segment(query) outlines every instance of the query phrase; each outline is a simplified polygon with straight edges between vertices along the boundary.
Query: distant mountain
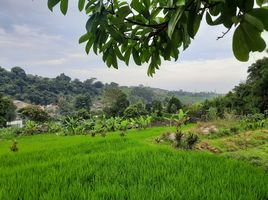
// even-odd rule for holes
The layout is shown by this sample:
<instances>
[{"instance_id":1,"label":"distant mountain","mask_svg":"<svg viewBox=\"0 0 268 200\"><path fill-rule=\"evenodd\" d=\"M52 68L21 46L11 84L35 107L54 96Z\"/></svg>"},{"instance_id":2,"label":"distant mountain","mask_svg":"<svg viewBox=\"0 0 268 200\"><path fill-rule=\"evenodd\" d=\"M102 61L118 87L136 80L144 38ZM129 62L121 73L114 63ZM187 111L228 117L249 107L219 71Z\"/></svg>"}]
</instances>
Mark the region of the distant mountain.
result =
<instances>
[{"instance_id":1,"label":"distant mountain","mask_svg":"<svg viewBox=\"0 0 268 200\"><path fill-rule=\"evenodd\" d=\"M157 88L147 87L140 85L138 86L128 87L122 86L122 90L127 94L128 94L130 101L137 101L138 99L142 100L142 99L146 101L144 102L149 102L153 99L159 100L163 102L167 102L172 96L178 97L182 102L184 104L191 104L201 102L206 100L207 99L211 99L215 97L216 97L221 95L213 92L200 92L196 93L194 92L189 92L181 90L177 91L171 91L163 89Z\"/></svg>"},{"instance_id":2,"label":"distant mountain","mask_svg":"<svg viewBox=\"0 0 268 200\"><path fill-rule=\"evenodd\" d=\"M77 79L72 80L71 78L62 73L58 76L54 78L49 78L27 74L25 72L21 67L14 67L9 71L1 67L0 68L0 92L13 98L14 99L34 104L44 105L53 104L57 104L59 98L64 97L72 101L77 95L86 94L90 95L91 99L96 102L102 98L103 90L108 87L118 87L126 93L131 103L142 101L145 103L149 103L153 100L159 100L165 103L173 96L177 97L185 104L190 104L203 101L206 99L210 99L219 95L212 92L202 92L194 93L181 90L177 91L170 91L162 89L142 86L142 85L130 87L124 86L120 86L115 83L105 84L95 78L90 78L84 81Z\"/></svg>"}]
</instances>

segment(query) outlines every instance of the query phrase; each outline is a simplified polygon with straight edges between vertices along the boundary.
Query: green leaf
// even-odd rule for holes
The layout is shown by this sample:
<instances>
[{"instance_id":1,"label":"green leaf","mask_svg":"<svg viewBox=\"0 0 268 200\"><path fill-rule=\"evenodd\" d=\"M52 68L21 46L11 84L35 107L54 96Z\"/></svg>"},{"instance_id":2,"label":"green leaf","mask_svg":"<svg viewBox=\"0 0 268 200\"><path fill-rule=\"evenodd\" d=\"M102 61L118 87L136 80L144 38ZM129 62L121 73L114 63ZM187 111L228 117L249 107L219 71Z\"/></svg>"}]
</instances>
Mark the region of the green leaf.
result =
<instances>
[{"instance_id":1,"label":"green leaf","mask_svg":"<svg viewBox=\"0 0 268 200\"><path fill-rule=\"evenodd\" d=\"M151 0L144 0L143 2L146 8L149 9L151 4L150 1Z\"/></svg>"},{"instance_id":2,"label":"green leaf","mask_svg":"<svg viewBox=\"0 0 268 200\"><path fill-rule=\"evenodd\" d=\"M61 0L60 6L61 12L65 15L66 15L68 8L68 0Z\"/></svg>"},{"instance_id":3,"label":"green leaf","mask_svg":"<svg viewBox=\"0 0 268 200\"><path fill-rule=\"evenodd\" d=\"M176 5L177 6L184 6L185 4L185 0L177 0Z\"/></svg>"},{"instance_id":4,"label":"green leaf","mask_svg":"<svg viewBox=\"0 0 268 200\"><path fill-rule=\"evenodd\" d=\"M131 7L139 13L143 13L142 12L144 9L143 5L138 1L140 0L132 0L131 5Z\"/></svg>"},{"instance_id":5,"label":"green leaf","mask_svg":"<svg viewBox=\"0 0 268 200\"><path fill-rule=\"evenodd\" d=\"M52 11L53 11L53 7L54 7L61 1L59 0L48 0L48 4L47 4L49 9Z\"/></svg>"},{"instance_id":6,"label":"green leaf","mask_svg":"<svg viewBox=\"0 0 268 200\"><path fill-rule=\"evenodd\" d=\"M138 52L134 46L132 49L132 55L134 60L137 65L141 65L141 60Z\"/></svg>"},{"instance_id":7,"label":"green leaf","mask_svg":"<svg viewBox=\"0 0 268 200\"><path fill-rule=\"evenodd\" d=\"M253 52L257 51L262 52L266 47L265 41L261 38L261 35L257 28L246 22L242 22L236 30L233 36L233 51L236 58L241 61L248 61L249 57L249 53L252 51Z\"/></svg>"},{"instance_id":8,"label":"green leaf","mask_svg":"<svg viewBox=\"0 0 268 200\"><path fill-rule=\"evenodd\" d=\"M171 17L168 24L168 34L169 38L172 38L173 33L177 24L183 13L183 9L182 8L178 8L176 11Z\"/></svg>"},{"instance_id":9,"label":"green leaf","mask_svg":"<svg viewBox=\"0 0 268 200\"><path fill-rule=\"evenodd\" d=\"M86 24L86 30L90 33L95 34L96 28L96 22L97 14L95 14L91 15L91 16L88 20Z\"/></svg>"},{"instance_id":10,"label":"green leaf","mask_svg":"<svg viewBox=\"0 0 268 200\"><path fill-rule=\"evenodd\" d=\"M202 15L199 15L195 12L190 12L188 17L187 28L188 33L191 38L194 38L199 29L202 18Z\"/></svg>"},{"instance_id":11,"label":"green leaf","mask_svg":"<svg viewBox=\"0 0 268 200\"><path fill-rule=\"evenodd\" d=\"M254 4L254 0L238 0L237 2L238 6L240 9L240 10L244 12L248 12L253 9Z\"/></svg>"},{"instance_id":12,"label":"green leaf","mask_svg":"<svg viewBox=\"0 0 268 200\"><path fill-rule=\"evenodd\" d=\"M261 33L264 29L264 26L262 22L257 18L251 15L246 13L244 16L244 20L246 21L253 26L255 26Z\"/></svg>"},{"instance_id":13,"label":"green leaf","mask_svg":"<svg viewBox=\"0 0 268 200\"><path fill-rule=\"evenodd\" d=\"M261 34L256 27L251 25L251 24L244 22L239 26L241 26L243 31L246 42L250 49L250 51L254 51L253 52L257 51L262 52L264 50L265 50L266 45L264 40L261 38Z\"/></svg>"},{"instance_id":14,"label":"green leaf","mask_svg":"<svg viewBox=\"0 0 268 200\"><path fill-rule=\"evenodd\" d=\"M236 58L241 61L248 61L249 57L249 54L250 50L246 42L246 40L242 29L240 24L240 26L235 30L233 37L233 52Z\"/></svg>"},{"instance_id":15,"label":"green leaf","mask_svg":"<svg viewBox=\"0 0 268 200\"><path fill-rule=\"evenodd\" d=\"M112 38L118 42L118 43L123 44L125 40L124 35L115 29L114 27L110 26L108 27L107 27Z\"/></svg>"},{"instance_id":16,"label":"green leaf","mask_svg":"<svg viewBox=\"0 0 268 200\"><path fill-rule=\"evenodd\" d=\"M89 35L87 32L86 34L82 35L79 40L79 44L83 43L89 40Z\"/></svg>"},{"instance_id":17,"label":"green leaf","mask_svg":"<svg viewBox=\"0 0 268 200\"><path fill-rule=\"evenodd\" d=\"M268 9L266 8L255 8L257 9L253 9L250 13L249 11L249 14L257 18L263 23L264 27L265 30L268 31Z\"/></svg>"},{"instance_id":18,"label":"green leaf","mask_svg":"<svg viewBox=\"0 0 268 200\"><path fill-rule=\"evenodd\" d=\"M124 56L124 58L126 65L129 65L129 61L132 50L131 48L128 48L125 53Z\"/></svg>"},{"instance_id":19,"label":"green leaf","mask_svg":"<svg viewBox=\"0 0 268 200\"><path fill-rule=\"evenodd\" d=\"M114 50L115 54L120 60L124 61L125 58L124 57L118 47L119 46L114 45Z\"/></svg>"},{"instance_id":20,"label":"green leaf","mask_svg":"<svg viewBox=\"0 0 268 200\"><path fill-rule=\"evenodd\" d=\"M155 67L153 62L151 62L147 70L147 75L152 77L155 72Z\"/></svg>"},{"instance_id":21,"label":"green leaf","mask_svg":"<svg viewBox=\"0 0 268 200\"><path fill-rule=\"evenodd\" d=\"M94 37L91 37L88 41L85 48L86 53L89 54L89 52L94 42Z\"/></svg>"},{"instance_id":22,"label":"green leaf","mask_svg":"<svg viewBox=\"0 0 268 200\"><path fill-rule=\"evenodd\" d=\"M78 5L79 10L82 11L84 8L85 4L85 0L79 0Z\"/></svg>"},{"instance_id":23,"label":"green leaf","mask_svg":"<svg viewBox=\"0 0 268 200\"><path fill-rule=\"evenodd\" d=\"M120 21L131 13L131 11L128 5L120 8L119 9L117 13L118 17L115 18L118 18L120 19Z\"/></svg>"}]
</instances>

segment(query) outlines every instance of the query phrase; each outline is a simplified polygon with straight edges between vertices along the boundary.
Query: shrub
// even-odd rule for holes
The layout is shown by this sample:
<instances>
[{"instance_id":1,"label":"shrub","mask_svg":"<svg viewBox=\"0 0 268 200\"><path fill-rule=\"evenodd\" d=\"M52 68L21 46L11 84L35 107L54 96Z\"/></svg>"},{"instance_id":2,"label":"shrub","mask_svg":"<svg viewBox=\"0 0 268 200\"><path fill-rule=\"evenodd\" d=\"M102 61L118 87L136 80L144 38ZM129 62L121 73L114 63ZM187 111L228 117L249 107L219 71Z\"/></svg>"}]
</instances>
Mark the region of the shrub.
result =
<instances>
[{"instance_id":1,"label":"shrub","mask_svg":"<svg viewBox=\"0 0 268 200\"><path fill-rule=\"evenodd\" d=\"M216 107L211 107L208 109L207 118L210 120L216 120L218 117L218 112Z\"/></svg>"},{"instance_id":2,"label":"shrub","mask_svg":"<svg viewBox=\"0 0 268 200\"><path fill-rule=\"evenodd\" d=\"M230 128L230 132L234 134L238 134L239 132L239 128L235 126Z\"/></svg>"},{"instance_id":3,"label":"shrub","mask_svg":"<svg viewBox=\"0 0 268 200\"><path fill-rule=\"evenodd\" d=\"M126 135L126 133L124 132L120 132L120 134L118 134L122 137L125 137Z\"/></svg>"},{"instance_id":4,"label":"shrub","mask_svg":"<svg viewBox=\"0 0 268 200\"><path fill-rule=\"evenodd\" d=\"M189 134L186 139L187 144L187 148L189 149L193 149L194 145L198 142L199 139L197 135L193 134Z\"/></svg>"},{"instance_id":5,"label":"shrub","mask_svg":"<svg viewBox=\"0 0 268 200\"><path fill-rule=\"evenodd\" d=\"M38 122L45 122L49 120L49 116L47 112L42 109L38 106L32 106L32 105L21 109L18 111L20 116L24 119L33 121Z\"/></svg>"},{"instance_id":6,"label":"shrub","mask_svg":"<svg viewBox=\"0 0 268 200\"><path fill-rule=\"evenodd\" d=\"M11 127L7 128L4 128L0 129L0 138L6 139L10 139L15 137L20 134L21 134L22 130L20 128L16 128Z\"/></svg>"},{"instance_id":7,"label":"shrub","mask_svg":"<svg viewBox=\"0 0 268 200\"><path fill-rule=\"evenodd\" d=\"M120 126L120 120L121 119L112 117L110 118L105 120L105 126L108 132L109 131L116 131Z\"/></svg>"},{"instance_id":8,"label":"shrub","mask_svg":"<svg viewBox=\"0 0 268 200\"><path fill-rule=\"evenodd\" d=\"M48 131L49 133L53 133L62 132L63 130L62 126L58 123L56 122L49 122L48 125Z\"/></svg>"},{"instance_id":9,"label":"shrub","mask_svg":"<svg viewBox=\"0 0 268 200\"><path fill-rule=\"evenodd\" d=\"M90 119L83 121L83 124L82 124L84 128L85 132L91 132L94 128L95 123L94 119Z\"/></svg>"},{"instance_id":10,"label":"shrub","mask_svg":"<svg viewBox=\"0 0 268 200\"><path fill-rule=\"evenodd\" d=\"M162 138L159 137L155 138L155 142L158 143L162 142L161 141L161 139Z\"/></svg>"},{"instance_id":11,"label":"shrub","mask_svg":"<svg viewBox=\"0 0 268 200\"><path fill-rule=\"evenodd\" d=\"M75 113L75 117L78 118L85 119L86 120L91 118L91 115L89 110L82 108L84 109L80 109Z\"/></svg>"},{"instance_id":12,"label":"shrub","mask_svg":"<svg viewBox=\"0 0 268 200\"><path fill-rule=\"evenodd\" d=\"M246 116L242 121L242 123L245 129L248 130L255 130L259 128L263 128L265 125L266 120L265 119L265 115L263 114L257 113L259 114L253 114L253 115L251 114Z\"/></svg>"},{"instance_id":13,"label":"shrub","mask_svg":"<svg viewBox=\"0 0 268 200\"><path fill-rule=\"evenodd\" d=\"M199 141L199 137L195 134L191 133L187 134L183 134L182 132L173 133L168 132L164 133L159 137L155 139L155 140L156 143L160 143L162 139L163 140L168 142L172 142L173 147L177 148L186 149L193 149L194 145Z\"/></svg>"},{"instance_id":14,"label":"shrub","mask_svg":"<svg viewBox=\"0 0 268 200\"><path fill-rule=\"evenodd\" d=\"M96 134L93 130L91 133L92 138L93 137L97 136L96 135Z\"/></svg>"},{"instance_id":15,"label":"shrub","mask_svg":"<svg viewBox=\"0 0 268 200\"><path fill-rule=\"evenodd\" d=\"M103 121L101 120L97 120L94 125L93 130L95 133L102 133L106 131L107 129L106 130L103 124Z\"/></svg>"},{"instance_id":16,"label":"shrub","mask_svg":"<svg viewBox=\"0 0 268 200\"><path fill-rule=\"evenodd\" d=\"M181 132L177 132L175 135L174 147L177 148L183 147L182 146L182 142L183 134Z\"/></svg>"},{"instance_id":17,"label":"shrub","mask_svg":"<svg viewBox=\"0 0 268 200\"><path fill-rule=\"evenodd\" d=\"M29 120L27 121L26 122L23 128L22 129L22 133L26 135L30 135L37 134L38 132L38 124L36 122Z\"/></svg>"},{"instance_id":18,"label":"shrub","mask_svg":"<svg viewBox=\"0 0 268 200\"><path fill-rule=\"evenodd\" d=\"M13 143L10 147L10 150L13 152L17 152L18 151L17 142L15 139Z\"/></svg>"},{"instance_id":19,"label":"shrub","mask_svg":"<svg viewBox=\"0 0 268 200\"><path fill-rule=\"evenodd\" d=\"M140 116L146 115L147 113L147 112L143 104L142 103L139 103L131 105L125 109L124 113L124 117L127 118L136 118Z\"/></svg>"},{"instance_id":20,"label":"shrub","mask_svg":"<svg viewBox=\"0 0 268 200\"><path fill-rule=\"evenodd\" d=\"M83 132L84 130L82 126L79 125L81 124L80 120L72 117L67 116L65 120L64 119L63 124L65 128L65 133L68 134L75 135L82 131Z\"/></svg>"}]
</instances>

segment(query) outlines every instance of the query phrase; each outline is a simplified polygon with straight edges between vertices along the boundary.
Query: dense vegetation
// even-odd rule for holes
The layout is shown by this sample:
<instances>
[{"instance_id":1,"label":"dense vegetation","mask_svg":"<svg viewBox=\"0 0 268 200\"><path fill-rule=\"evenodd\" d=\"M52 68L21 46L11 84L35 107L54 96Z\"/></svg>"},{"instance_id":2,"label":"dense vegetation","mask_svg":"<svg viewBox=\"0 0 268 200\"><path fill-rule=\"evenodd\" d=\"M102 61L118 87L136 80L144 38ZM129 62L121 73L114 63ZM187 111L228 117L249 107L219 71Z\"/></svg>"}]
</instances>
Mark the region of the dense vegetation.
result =
<instances>
[{"instance_id":1,"label":"dense vegetation","mask_svg":"<svg viewBox=\"0 0 268 200\"><path fill-rule=\"evenodd\" d=\"M120 86L117 83L105 84L99 81L94 78L90 78L84 81L81 81L77 79L72 80L69 76L62 74L54 78L48 78L26 74L24 70L19 67L15 67L8 71L0 67L0 93L1 93L14 99L20 100L34 104L44 105L53 104L64 104L66 109L66 102L75 101L75 97L79 97L77 101L84 97L91 98L91 102L99 98L102 98L105 88L116 88ZM137 87L119 87L125 93L126 93L130 102L135 103L139 101L146 103L152 102L152 100L157 99L161 101L165 101L165 98L175 96L182 98L186 104L211 98L217 96L217 93L207 92L193 93L180 90L178 91L170 92L166 90L157 89L141 86ZM76 107L81 107L81 105L76 105ZM188 99L192 96L191 100Z\"/></svg>"},{"instance_id":2,"label":"dense vegetation","mask_svg":"<svg viewBox=\"0 0 268 200\"><path fill-rule=\"evenodd\" d=\"M205 101L204 104L205 109L215 108L218 116L221 117L223 116L225 111L229 112L233 112L239 115L244 115L248 114L261 113L268 115L268 58L263 58L250 66L248 70L248 77L246 82L241 83L237 86L225 96L216 98L210 101Z\"/></svg>"},{"instance_id":3,"label":"dense vegetation","mask_svg":"<svg viewBox=\"0 0 268 200\"><path fill-rule=\"evenodd\" d=\"M0 92L6 95L10 96L14 99L16 99L32 103L34 104L45 105L58 102L60 97L70 98L71 96L75 96L83 94L87 94L94 97L99 93L100 89L104 87L103 83L99 82L94 79L88 79L82 82L77 79L73 80L69 77L63 74L60 75L55 78L47 78L36 76L26 74L22 68L18 67L15 67L8 71L3 68L0 68Z\"/></svg>"},{"instance_id":4,"label":"dense vegetation","mask_svg":"<svg viewBox=\"0 0 268 200\"><path fill-rule=\"evenodd\" d=\"M7 122L13 120L15 117L15 110L16 108L10 98L4 97L0 92L0 128L6 125Z\"/></svg>"}]
</instances>

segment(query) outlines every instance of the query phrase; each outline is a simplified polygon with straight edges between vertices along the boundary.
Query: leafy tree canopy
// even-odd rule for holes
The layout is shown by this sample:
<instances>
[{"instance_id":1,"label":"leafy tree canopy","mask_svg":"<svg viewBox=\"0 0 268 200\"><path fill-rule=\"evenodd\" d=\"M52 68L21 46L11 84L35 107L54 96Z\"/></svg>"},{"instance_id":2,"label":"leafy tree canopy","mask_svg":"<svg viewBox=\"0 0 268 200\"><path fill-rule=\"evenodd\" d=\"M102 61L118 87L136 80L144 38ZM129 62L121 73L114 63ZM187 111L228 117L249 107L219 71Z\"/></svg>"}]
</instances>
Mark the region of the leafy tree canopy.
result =
<instances>
[{"instance_id":1,"label":"leafy tree canopy","mask_svg":"<svg viewBox=\"0 0 268 200\"><path fill-rule=\"evenodd\" d=\"M90 95L86 94L84 95L78 95L75 99L74 105L76 109L83 109L90 110L90 108L92 104L91 98Z\"/></svg>"},{"instance_id":2,"label":"leafy tree canopy","mask_svg":"<svg viewBox=\"0 0 268 200\"><path fill-rule=\"evenodd\" d=\"M227 34L232 27L236 28L233 37L233 51L236 58L241 61L248 61L250 52L261 52L265 50L266 46L265 42L261 36L261 33L268 30L268 7L263 6L268 0L133 0L129 1L123 0L78 0L78 7L80 11L85 11L89 16L86 26L87 33L82 36L79 41L81 43L87 43L85 49L88 54L91 49L97 54L101 53L104 62L110 67L118 68L118 60L122 60L128 65L131 54L137 66L149 62L148 75L152 75L161 64L162 60L178 59L180 51L187 49L197 33L202 19L205 18L208 25L212 26L221 25L225 26L227 30L220 38ZM58 4L60 4L60 10L65 16L68 8L68 0L48 0L48 6L51 11Z\"/></svg>"},{"instance_id":3,"label":"leafy tree canopy","mask_svg":"<svg viewBox=\"0 0 268 200\"><path fill-rule=\"evenodd\" d=\"M63 73L55 78L49 78L27 74L25 72L22 68L18 67L14 67L9 71L4 69L0 67L0 92L15 99L24 101L35 104L39 104L43 105L54 104L59 103L59 98L64 97L69 100L66 102L69 103L73 100L75 100L75 97L81 95L89 94L92 99L100 94L104 85L102 82L98 81L94 78L87 79L83 82L77 79L71 80L71 78ZM64 103L63 107L66 111L68 107L66 103Z\"/></svg>"},{"instance_id":4,"label":"leafy tree canopy","mask_svg":"<svg viewBox=\"0 0 268 200\"><path fill-rule=\"evenodd\" d=\"M203 109L207 111L212 107L217 108L217 114L219 117L223 117L225 111L235 111L236 114L250 114L259 113L268 114L268 58L264 58L257 61L249 67L247 81L243 83L241 83L225 96L215 98L209 101L208 100L203 103Z\"/></svg>"},{"instance_id":5,"label":"leafy tree canopy","mask_svg":"<svg viewBox=\"0 0 268 200\"><path fill-rule=\"evenodd\" d=\"M37 122L45 122L49 120L49 116L47 112L42 109L38 106L28 106L24 108L23 108L18 111L20 116L24 119L31 120Z\"/></svg>"},{"instance_id":6,"label":"leafy tree canopy","mask_svg":"<svg viewBox=\"0 0 268 200\"><path fill-rule=\"evenodd\" d=\"M144 116L144 115L148 114L143 104L141 103L136 103L138 104L133 104L126 108L124 112L124 117L127 118L135 118L140 116Z\"/></svg>"},{"instance_id":7,"label":"leafy tree canopy","mask_svg":"<svg viewBox=\"0 0 268 200\"><path fill-rule=\"evenodd\" d=\"M183 108L182 107L182 104L180 100L177 98L173 96L169 101L167 107L167 112L170 113L177 113L179 109Z\"/></svg>"},{"instance_id":8,"label":"leafy tree canopy","mask_svg":"<svg viewBox=\"0 0 268 200\"><path fill-rule=\"evenodd\" d=\"M16 114L15 113L16 107L13 103L12 100L7 97L4 97L0 92L0 128L6 126L6 122L15 119Z\"/></svg>"}]
</instances>

